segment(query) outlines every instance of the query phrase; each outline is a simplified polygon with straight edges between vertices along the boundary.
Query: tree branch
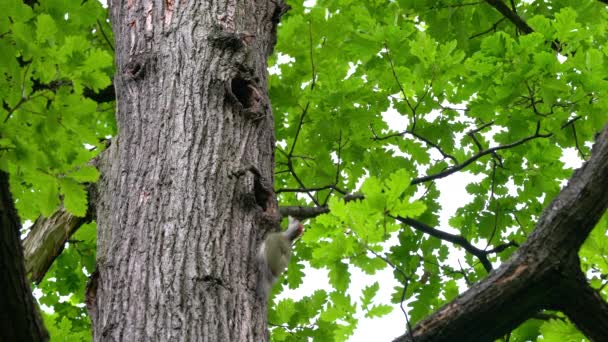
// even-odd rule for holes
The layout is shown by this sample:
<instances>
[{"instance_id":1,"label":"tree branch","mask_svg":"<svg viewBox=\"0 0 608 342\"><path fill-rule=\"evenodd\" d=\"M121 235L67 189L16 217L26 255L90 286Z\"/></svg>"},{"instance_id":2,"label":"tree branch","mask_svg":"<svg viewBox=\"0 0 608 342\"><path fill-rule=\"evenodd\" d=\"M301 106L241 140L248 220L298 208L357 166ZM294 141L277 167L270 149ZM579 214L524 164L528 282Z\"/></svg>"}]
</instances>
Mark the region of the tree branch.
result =
<instances>
[{"instance_id":1,"label":"tree branch","mask_svg":"<svg viewBox=\"0 0 608 342\"><path fill-rule=\"evenodd\" d=\"M55 259L62 252L66 242L79 227L84 224L90 222L93 218L92 211L95 205L89 201L88 208L88 214L84 217L77 217L67 212L62 206L49 217L47 218L40 216L34 223L29 234L23 241L23 246L26 270L26 274L30 280L36 283L40 283ZM89 193L91 193L91 186L89 186Z\"/></svg>"},{"instance_id":2,"label":"tree branch","mask_svg":"<svg viewBox=\"0 0 608 342\"><path fill-rule=\"evenodd\" d=\"M472 245L467 239L460 235L456 235L441 231L414 219L406 217L388 215L392 218L426 234L454 244L462 247L468 252L478 258L484 268L488 273L492 271L493 267L487 257L489 253Z\"/></svg>"},{"instance_id":3,"label":"tree branch","mask_svg":"<svg viewBox=\"0 0 608 342\"><path fill-rule=\"evenodd\" d=\"M519 30L525 34L528 34L534 32L532 28L518 15L508 7L505 3L500 0L487 0L485 1L497 10L505 17L513 23Z\"/></svg>"},{"instance_id":4,"label":"tree branch","mask_svg":"<svg viewBox=\"0 0 608 342\"><path fill-rule=\"evenodd\" d=\"M48 218L40 216L33 224L30 232L22 242L23 245L26 273L30 280L36 283L40 283L51 266L56 257L60 255L66 243L73 234L77 231L80 226L93 220L95 215L96 193L96 184L87 184L88 205L87 212L85 217L77 217L68 212L61 206ZM93 158L90 164L99 167L106 150Z\"/></svg>"},{"instance_id":5,"label":"tree branch","mask_svg":"<svg viewBox=\"0 0 608 342\"><path fill-rule=\"evenodd\" d=\"M519 30L525 34L533 33L534 31L516 12L512 10L501 0L486 0L486 2L497 10L505 17L513 23ZM554 51L559 52L562 50L557 41L552 41L551 46Z\"/></svg>"},{"instance_id":6,"label":"tree branch","mask_svg":"<svg viewBox=\"0 0 608 342\"><path fill-rule=\"evenodd\" d=\"M540 125L537 124L537 126L535 134L521 139L515 142L487 149L479 152L470 158L460 164L452 166L443 171L436 174L429 175L413 179L411 183L413 185L438 179L443 178L450 175L463 169L470 164L480 158L486 155L495 153L497 151L514 147L521 145L531 140L539 138L547 138L552 136L552 133L544 134L539 133L540 129Z\"/></svg>"}]
</instances>

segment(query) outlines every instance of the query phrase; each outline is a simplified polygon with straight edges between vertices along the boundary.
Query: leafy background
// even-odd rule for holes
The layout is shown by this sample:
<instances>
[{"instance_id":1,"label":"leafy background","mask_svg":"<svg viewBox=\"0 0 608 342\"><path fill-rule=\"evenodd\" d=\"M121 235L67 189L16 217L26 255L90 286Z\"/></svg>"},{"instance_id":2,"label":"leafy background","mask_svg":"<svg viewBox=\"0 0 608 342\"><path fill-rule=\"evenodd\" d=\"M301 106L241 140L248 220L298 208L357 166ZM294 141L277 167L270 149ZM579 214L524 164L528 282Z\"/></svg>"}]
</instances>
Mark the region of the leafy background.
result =
<instances>
[{"instance_id":1,"label":"leafy background","mask_svg":"<svg viewBox=\"0 0 608 342\"><path fill-rule=\"evenodd\" d=\"M522 243L533 229L537 217L573 173L562 161L564 154L575 152L581 160L588 158L595 133L607 122L607 6L599 1L510 2L535 32L524 34L489 5L480 1L315 1L288 1L292 8L281 21L275 55L270 59L270 91L276 123L276 187L281 204L328 208L330 212L307 221L306 233L297 246L288 271L274 291L268 316L274 341L343 341L352 336L361 317L374 318L405 308L399 325L415 324L488 273L479 259L467 252L454 268L454 254L463 248L403 224L394 218L407 217L461 237L486 252L500 245ZM115 134L114 103L101 101L99 95L110 85L113 72L112 33L105 8L96 1L43 0L31 8L16 0L0 1L0 99L0 168L8 172L18 211L24 222L50 215L60 204L75 215L84 216L87 207L85 186L100 176L88 162L104 148L106 139ZM45 322L55 340L90 340L90 326L83 303L85 282L94 265L95 225L81 227L35 291L46 313ZM608 245L606 234L608 219L604 216L579 254L591 283L608 300ZM549 341L582 340L580 333L558 313L547 312L548 320L529 320L511 333L509 341L543 340ZM446 225L439 216L447 195L434 178L451 171L469 173L474 181L465 187L471 201L455 198L460 207ZM295 296L276 295L302 286L306 270L325 270L330 287ZM394 282L374 280L353 296L353 274L359 272L372 277L387 269L393 272ZM494 266L507 259L516 247L509 245L499 252L486 254ZM390 291L391 304L377 299Z\"/></svg>"}]
</instances>

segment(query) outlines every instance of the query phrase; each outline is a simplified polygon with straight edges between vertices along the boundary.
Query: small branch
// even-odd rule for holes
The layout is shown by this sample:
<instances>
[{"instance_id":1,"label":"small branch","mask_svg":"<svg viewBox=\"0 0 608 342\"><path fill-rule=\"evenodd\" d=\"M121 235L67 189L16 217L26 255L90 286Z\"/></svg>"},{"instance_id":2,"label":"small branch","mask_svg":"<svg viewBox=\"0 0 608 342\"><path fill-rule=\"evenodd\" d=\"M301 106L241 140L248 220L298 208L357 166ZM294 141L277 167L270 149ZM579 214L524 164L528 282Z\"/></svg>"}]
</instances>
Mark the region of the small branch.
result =
<instances>
[{"instance_id":1,"label":"small branch","mask_svg":"<svg viewBox=\"0 0 608 342\"><path fill-rule=\"evenodd\" d=\"M334 182L335 190L339 192L337 189L337 186L339 182L340 176L341 159L342 137L342 130L340 130L340 133L338 141L337 162L336 173ZM323 202L324 207L328 203L329 199L332 194L334 189L331 189L328 193L326 197ZM343 196L346 193L342 192Z\"/></svg>"},{"instance_id":2,"label":"small branch","mask_svg":"<svg viewBox=\"0 0 608 342\"><path fill-rule=\"evenodd\" d=\"M15 105L15 106L8 111L7 115L4 120L3 123L5 123L9 120L12 115L21 105L27 101L27 99L22 97Z\"/></svg>"},{"instance_id":3,"label":"small branch","mask_svg":"<svg viewBox=\"0 0 608 342\"><path fill-rule=\"evenodd\" d=\"M503 17L496 22L488 29L481 32L475 34L469 37L469 39L473 39L481 36L491 32L496 32L498 25L503 21L507 19Z\"/></svg>"},{"instance_id":4,"label":"small branch","mask_svg":"<svg viewBox=\"0 0 608 342\"><path fill-rule=\"evenodd\" d=\"M302 112L296 131L294 138L293 143L288 154L286 154L287 162L287 166L290 172L296 181L302 189L306 189L306 187L301 180L297 175L293 167L292 159L294 155L294 151L307 113L310 107L310 101L307 101L306 105ZM310 90L313 91L315 87L316 81L316 74L314 60L312 36L312 24L309 20L309 36L310 50L311 66L312 78ZM320 206L319 201L308 191L306 191L307 194L312 201L315 205Z\"/></svg>"},{"instance_id":5,"label":"small branch","mask_svg":"<svg viewBox=\"0 0 608 342\"><path fill-rule=\"evenodd\" d=\"M508 243L502 244L495 247L492 249L484 251L489 254L494 254L499 253L505 250L510 247L519 247L519 245L517 242L513 241L509 241Z\"/></svg>"},{"instance_id":6,"label":"small branch","mask_svg":"<svg viewBox=\"0 0 608 342\"><path fill-rule=\"evenodd\" d=\"M452 155L445 152L443 150L440 146L434 143L422 136L414 132L406 132L409 134L415 137L424 142L428 145L435 148L435 149L439 151L441 155L445 158L451 159L456 165L458 164L458 160Z\"/></svg>"},{"instance_id":7,"label":"small branch","mask_svg":"<svg viewBox=\"0 0 608 342\"><path fill-rule=\"evenodd\" d=\"M392 74L403 96L406 103L410 109L412 113L412 121L413 119L411 131L412 129L412 132L415 128L417 119L416 118L416 112L415 108L411 105L402 85L396 73L392 59L390 53L390 51L387 44L385 42L384 46L386 50L386 54L391 68Z\"/></svg>"},{"instance_id":8,"label":"small branch","mask_svg":"<svg viewBox=\"0 0 608 342\"><path fill-rule=\"evenodd\" d=\"M321 187L303 188L285 188L279 189L275 191L276 194L283 193L294 193L292 192L300 193L304 193L312 191L316 191L329 190L327 189L333 190L341 194L346 195L347 193L343 190L338 188L333 184L329 184L331 185L319 186Z\"/></svg>"},{"instance_id":9,"label":"small branch","mask_svg":"<svg viewBox=\"0 0 608 342\"><path fill-rule=\"evenodd\" d=\"M576 148L580 155L583 160L584 160L587 158L586 156L579 145L578 139L577 136L576 129L574 124L571 125L571 126Z\"/></svg>"},{"instance_id":10,"label":"small branch","mask_svg":"<svg viewBox=\"0 0 608 342\"><path fill-rule=\"evenodd\" d=\"M538 122L536 130L534 135L523 138L515 142L491 148L481 151L476 154L470 158L460 164L450 167L443 171L438 173L417 178L413 179L411 183L413 185L438 179L443 178L461 170L473 162L482 157L489 154L492 154L497 151L514 147L521 145L531 140L538 138L547 138L552 136L552 133L544 134L539 133L540 128L540 124Z\"/></svg>"},{"instance_id":11,"label":"small branch","mask_svg":"<svg viewBox=\"0 0 608 342\"><path fill-rule=\"evenodd\" d=\"M377 141L386 140L390 138L401 136L408 134L422 141L428 145L434 148L446 159L451 159L457 166L458 160L454 156L445 152L439 145L434 143L417 133L407 130L399 133L395 133L380 137L374 131L372 126L370 126L373 136L373 140Z\"/></svg>"},{"instance_id":12,"label":"small branch","mask_svg":"<svg viewBox=\"0 0 608 342\"><path fill-rule=\"evenodd\" d=\"M113 51L115 51L115 49L113 45L105 33L102 27L102 25L99 19L97 19L97 23L100 31L104 39L108 45L111 49Z\"/></svg>"},{"instance_id":13,"label":"small branch","mask_svg":"<svg viewBox=\"0 0 608 342\"><path fill-rule=\"evenodd\" d=\"M313 218L322 214L328 213L330 211L328 207L315 207L293 206L279 206L279 212L282 217L292 216L302 220L306 219Z\"/></svg>"},{"instance_id":14,"label":"small branch","mask_svg":"<svg viewBox=\"0 0 608 342\"><path fill-rule=\"evenodd\" d=\"M458 264L460 268L460 272L458 273L462 274L464 279L465 279L465 283L470 287L472 284L472 283L468 277L467 273L466 272L463 268L460 262L460 259L458 259Z\"/></svg>"},{"instance_id":15,"label":"small branch","mask_svg":"<svg viewBox=\"0 0 608 342\"><path fill-rule=\"evenodd\" d=\"M479 151L483 151L483 147L479 141L474 133L470 132L467 133L467 134L473 141L476 146L477 146L478 150Z\"/></svg>"},{"instance_id":16,"label":"small branch","mask_svg":"<svg viewBox=\"0 0 608 342\"><path fill-rule=\"evenodd\" d=\"M289 167L292 175L301 188L306 188L302 181L301 180L297 175L290 161L288 165ZM321 206L319 202L316 197L311 194L311 193L307 191L306 193L312 201L316 206Z\"/></svg>"},{"instance_id":17,"label":"small branch","mask_svg":"<svg viewBox=\"0 0 608 342\"><path fill-rule=\"evenodd\" d=\"M290 150L288 154L288 159L292 157L298 139L303 123L305 117L308 111L310 104L309 100L305 106L300 117L300 118L296 132L294 136L294 140Z\"/></svg>"},{"instance_id":18,"label":"small branch","mask_svg":"<svg viewBox=\"0 0 608 342\"><path fill-rule=\"evenodd\" d=\"M496 122L493 120L487 123L483 124L480 126L467 132L468 135L479 133L482 130L494 124Z\"/></svg>"},{"instance_id":19,"label":"small branch","mask_svg":"<svg viewBox=\"0 0 608 342\"><path fill-rule=\"evenodd\" d=\"M411 278L402 269L398 267L393 263L385 256L383 256L378 253L374 251L365 244L358 242L361 244L371 253L383 261L391 267L395 271L401 274L403 278L403 283L404 287L401 294L400 308L403 313L406 320L407 328L411 338L413 339L412 333L412 329L408 315L404 307L403 308L403 303L405 299L405 295Z\"/></svg>"},{"instance_id":20,"label":"small branch","mask_svg":"<svg viewBox=\"0 0 608 342\"><path fill-rule=\"evenodd\" d=\"M445 241L450 242L461 247L479 259L484 268L488 273L492 271L493 268L487 257L488 253L472 245L470 242L460 235L456 235L441 231L414 219L406 217L388 215L393 218L415 229L427 234Z\"/></svg>"},{"instance_id":21,"label":"small branch","mask_svg":"<svg viewBox=\"0 0 608 342\"><path fill-rule=\"evenodd\" d=\"M316 83L316 72L314 60L313 49L312 28L312 20L310 20L309 23L309 40L310 50L309 48L310 53L311 65L312 79L310 89L311 91L314 90Z\"/></svg>"},{"instance_id":22,"label":"small branch","mask_svg":"<svg viewBox=\"0 0 608 342\"><path fill-rule=\"evenodd\" d=\"M453 4L445 5L437 5L429 8L429 10L439 9L456 8L468 6L472 6L477 5L483 3L483 1L476 1L478 2L462 3Z\"/></svg>"},{"instance_id":23,"label":"small branch","mask_svg":"<svg viewBox=\"0 0 608 342\"><path fill-rule=\"evenodd\" d=\"M491 206L495 201L495 186L496 166L497 166L495 161L493 161L492 173L491 178L491 193L488 205L488 209L489 211ZM494 211L494 218L493 229L489 239L488 240L486 246L484 249L485 251L491 243L497 231L498 227L498 211L496 208Z\"/></svg>"}]
</instances>

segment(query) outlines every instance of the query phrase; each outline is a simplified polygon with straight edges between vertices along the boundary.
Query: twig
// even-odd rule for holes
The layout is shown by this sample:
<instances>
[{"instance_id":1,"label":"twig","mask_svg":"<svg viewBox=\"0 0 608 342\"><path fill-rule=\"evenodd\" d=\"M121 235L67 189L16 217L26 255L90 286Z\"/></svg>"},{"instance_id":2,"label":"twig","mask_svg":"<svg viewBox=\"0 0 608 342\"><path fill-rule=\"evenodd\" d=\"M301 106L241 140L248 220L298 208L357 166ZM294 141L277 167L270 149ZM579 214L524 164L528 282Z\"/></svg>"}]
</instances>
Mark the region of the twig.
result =
<instances>
[{"instance_id":1,"label":"twig","mask_svg":"<svg viewBox=\"0 0 608 342\"><path fill-rule=\"evenodd\" d=\"M514 147L521 145L531 140L539 138L547 138L552 136L552 133L544 134L539 133L540 127L540 123L538 122L535 134L521 139L515 142L491 148L481 151L465 161L457 165L452 166L443 171L438 173L417 178L413 179L411 183L413 185L446 177L447 176L459 171L478 159L486 155L491 154L497 151Z\"/></svg>"},{"instance_id":2,"label":"twig","mask_svg":"<svg viewBox=\"0 0 608 342\"><path fill-rule=\"evenodd\" d=\"M579 144L577 136L576 129L574 124L571 125L571 126L576 148L580 155L583 160L584 160L587 158L583 151L582 150Z\"/></svg>"},{"instance_id":3,"label":"twig","mask_svg":"<svg viewBox=\"0 0 608 342\"><path fill-rule=\"evenodd\" d=\"M390 54L390 50L386 42L385 42L384 46L386 50L386 54L391 68L392 74L403 96L406 103L410 109L412 113L412 126L411 130L415 129L417 119L416 118L416 113L415 108L411 105L402 85L397 76L392 59Z\"/></svg>"},{"instance_id":4,"label":"twig","mask_svg":"<svg viewBox=\"0 0 608 342\"><path fill-rule=\"evenodd\" d=\"M495 184L496 166L496 162L493 162L492 172L491 179L491 193L488 205L488 210L489 210L491 206L495 201L494 195L495 193ZM486 246L483 250L487 250L488 246L490 245L492 240L495 235L498 228L498 209L494 209L494 216L493 229L489 239L488 240Z\"/></svg>"},{"instance_id":5,"label":"twig","mask_svg":"<svg viewBox=\"0 0 608 342\"><path fill-rule=\"evenodd\" d=\"M334 190L339 193L345 195L347 194L344 190L340 189L333 184L329 184L324 186L308 188L286 188L278 189L274 192L278 194L281 193L288 193L290 192L303 193L311 191L319 191L326 190L331 189L329 190Z\"/></svg>"},{"instance_id":6,"label":"twig","mask_svg":"<svg viewBox=\"0 0 608 342\"><path fill-rule=\"evenodd\" d=\"M372 126L370 124L370 130L372 131L373 137L372 139L377 141L390 139L391 138L401 136L408 134L420 140L439 151L439 153L445 158L450 159L455 163L453 164L458 164L458 160L452 155L445 152L439 145L432 142L426 138L417 133L407 130L399 133L395 133L380 137L375 132Z\"/></svg>"},{"instance_id":7,"label":"twig","mask_svg":"<svg viewBox=\"0 0 608 342\"><path fill-rule=\"evenodd\" d=\"M504 17L495 22L489 29L488 29L481 32L475 34L469 37L469 39L473 39L486 34L490 32L496 32L498 25L503 21L507 19Z\"/></svg>"},{"instance_id":8,"label":"twig","mask_svg":"<svg viewBox=\"0 0 608 342\"><path fill-rule=\"evenodd\" d=\"M115 51L115 49L113 45L110 41L106 34L105 33L102 27L101 23L98 18L97 21L97 23L100 31L104 39L108 45L111 49L113 51Z\"/></svg>"},{"instance_id":9,"label":"twig","mask_svg":"<svg viewBox=\"0 0 608 342\"><path fill-rule=\"evenodd\" d=\"M414 341L412 334L412 329L409 318L403 304L408 286L411 279L402 269L398 267L387 258L374 251L365 244L358 242L361 244L371 253L386 263L391 267L397 272L401 274L403 278L403 283L404 287L401 294L400 307L405 317L408 331L410 335L411 340Z\"/></svg>"}]
</instances>

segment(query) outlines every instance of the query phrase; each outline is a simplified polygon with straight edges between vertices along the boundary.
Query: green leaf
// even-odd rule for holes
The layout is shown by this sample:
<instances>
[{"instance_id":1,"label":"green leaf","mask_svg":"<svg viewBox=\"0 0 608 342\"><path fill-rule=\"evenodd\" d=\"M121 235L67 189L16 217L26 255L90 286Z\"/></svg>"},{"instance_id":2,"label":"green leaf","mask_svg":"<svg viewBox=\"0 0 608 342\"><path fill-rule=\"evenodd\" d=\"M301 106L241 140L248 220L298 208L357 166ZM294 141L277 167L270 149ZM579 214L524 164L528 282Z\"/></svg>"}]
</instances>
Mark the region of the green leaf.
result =
<instances>
[{"instance_id":1,"label":"green leaf","mask_svg":"<svg viewBox=\"0 0 608 342\"><path fill-rule=\"evenodd\" d=\"M350 275L348 271L348 265L342 262L337 261L329 270L329 275L330 283L336 290L341 291L346 291L350 282Z\"/></svg>"},{"instance_id":2,"label":"green leaf","mask_svg":"<svg viewBox=\"0 0 608 342\"><path fill-rule=\"evenodd\" d=\"M373 298L377 293L380 287L377 281L373 285L365 287L362 292L361 303L364 309L371 304Z\"/></svg>"},{"instance_id":3,"label":"green leaf","mask_svg":"<svg viewBox=\"0 0 608 342\"><path fill-rule=\"evenodd\" d=\"M295 302L290 299L285 299L280 301L277 305L276 310L276 317L275 317L277 324L286 323L291 319L295 312Z\"/></svg>"},{"instance_id":4,"label":"green leaf","mask_svg":"<svg viewBox=\"0 0 608 342\"><path fill-rule=\"evenodd\" d=\"M99 171L94 167L89 165L85 165L72 172L68 173L68 176L78 182L96 182L99 178Z\"/></svg>"},{"instance_id":5,"label":"green leaf","mask_svg":"<svg viewBox=\"0 0 608 342\"><path fill-rule=\"evenodd\" d=\"M63 201L65 207L68 211L76 216L84 217L86 213L87 209L87 195L84 186L80 184L71 178L63 178L59 180L61 194L65 197Z\"/></svg>"},{"instance_id":6,"label":"green leaf","mask_svg":"<svg viewBox=\"0 0 608 342\"><path fill-rule=\"evenodd\" d=\"M540 331L543 337L541 341L554 342L575 342L586 341L585 336L575 328L575 326L571 323L553 319L545 323L540 327Z\"/></svg>"},{"instance_id":7,"label":"green leaf","mask_svg":"<svg viewBox=\"0 0 608 342\"><path fill-rule=\"evenodd\" d=\"M37 17L36 28L36 37L39 42L53 41L57 32L57 28L54 21L50 15L46 14L42 14Z\"/></svg>"},{"instance_id":8,"label":"green leaf","mask_svg":"<svg viewBox=\"0 0 608 342\"><path fill-rule=\"evenodd\" d=\"M392 306L383 304L379 304L381 305L375 305L370 308L366 313L365 317L371 318L375 317L379 317L383 316L392 312L393 308Z\"/></svg>"}]
</instances>

